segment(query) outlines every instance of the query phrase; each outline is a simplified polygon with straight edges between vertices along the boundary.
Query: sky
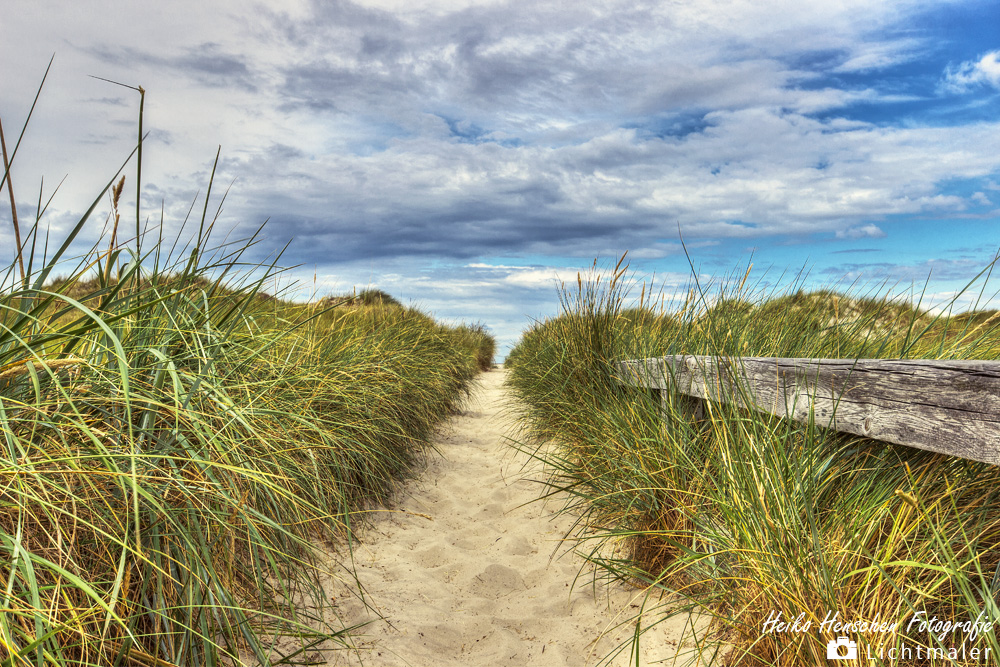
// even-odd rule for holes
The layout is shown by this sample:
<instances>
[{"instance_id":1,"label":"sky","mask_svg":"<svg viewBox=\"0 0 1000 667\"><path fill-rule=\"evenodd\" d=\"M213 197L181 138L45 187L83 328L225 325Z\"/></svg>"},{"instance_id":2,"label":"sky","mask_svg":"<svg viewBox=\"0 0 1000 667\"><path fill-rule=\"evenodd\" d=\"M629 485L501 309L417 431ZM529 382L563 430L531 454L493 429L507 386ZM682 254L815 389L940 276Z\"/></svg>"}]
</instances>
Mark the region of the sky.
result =
<instances>
[{"instance_id":1,"label":"sky","mask_svg":"<svg viewBox=\"0 0 1000 667\"><path fill-rule=\"evenodd\" d=\"M138 138L139 86L145 90L141 214L154 234L175 237L190 209L201 212L217 150L221 149L209 211L215 212L228 189L217 224L217 238L241 239L266 224L249 256L263 262L281 250L282 286L295 281L301 298L375 287L447 321L483 322L500 338L502 354L533 321L559 313L558 280L575 282L577 272L612 265L625 251L634 282L647 281L669 297L691 283L741 275L751 262L754 285L773 286L796 278L807 287L875 285L923 296L925 306L943 304L992 262L1000 246L1000 6L996 1L733 0L550 2L535 0L266 0L77 1L9 0L0 22L0 59L4 64L0 111L9 149L16 139L51 57L52 67L11 169L20 218L29 218L63 181L41 219L53 239L61 238L128 158ZM103 200L80 240L89 244L99 237L109 207ZM12 258L14 246L8 211L0 210L0 250ZM123 211L135 211L135 159L127 165Z\"/></svg>"}]
</instances>

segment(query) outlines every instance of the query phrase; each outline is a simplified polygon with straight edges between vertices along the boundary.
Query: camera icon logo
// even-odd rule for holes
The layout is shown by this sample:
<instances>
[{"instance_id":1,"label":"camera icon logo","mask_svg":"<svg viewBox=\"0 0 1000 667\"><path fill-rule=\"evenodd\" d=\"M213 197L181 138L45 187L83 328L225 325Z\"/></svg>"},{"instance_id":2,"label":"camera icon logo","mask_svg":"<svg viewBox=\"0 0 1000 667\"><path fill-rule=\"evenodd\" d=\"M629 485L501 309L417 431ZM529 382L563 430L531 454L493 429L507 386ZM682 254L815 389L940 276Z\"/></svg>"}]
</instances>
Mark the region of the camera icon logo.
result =
<instances>
[{"instance_id":1,"label":"camera icon logo","mask_svg":"<svg viewBox=\"0 0 1000 667\"><path fill-rule=\"evenodd\" d=\"M841 636L834 640L830 640L827 645L827 660L848 660L857 658L857 643L845 636Z\"/></svg>"}]
</instances>

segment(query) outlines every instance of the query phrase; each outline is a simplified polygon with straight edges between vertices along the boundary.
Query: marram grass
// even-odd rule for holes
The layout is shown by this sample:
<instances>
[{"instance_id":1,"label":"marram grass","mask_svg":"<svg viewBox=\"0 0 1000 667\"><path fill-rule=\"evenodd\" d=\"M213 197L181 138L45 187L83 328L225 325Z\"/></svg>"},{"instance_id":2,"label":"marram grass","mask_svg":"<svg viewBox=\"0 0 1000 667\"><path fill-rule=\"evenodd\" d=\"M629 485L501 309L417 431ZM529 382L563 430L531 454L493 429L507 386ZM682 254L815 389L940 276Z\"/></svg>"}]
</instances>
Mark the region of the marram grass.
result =
<instances>
[{"instance_id":1,"label":"marram grass","mask_svg":"<svg viewBox=\"0 0 1000 667\"><path fill-rule=\"evenodd\" d=\"M260 292L273 270L261 265L254 280L242 255L255 241L211 245L212 220L201 219L196 239L187 246L160 241L140 250L110 236L72 263L66 261L72 241L85 228L101 194L55 253L45 246L41 224L25 231L23 250L12 259L0 297L0 665L140 665L297 664L347 640L348 630L336 619L318 582L317 545L330 544L342 552L345 568L338 576L350 577L349 540L365 504L391 494L437 425L462 399L476 373L491 359L494 342L483 327L445 327L426 315L387 299L365 304L346 298L311 305L295 304Z\"/></svg>"},{"instance_id":2,"label":"marram grass","mask_svg":"<svg viewBox=\"0 0 1000 667\"><path fill-rule=\"evenodd\" d=\"M1000 323L995 312L933 314L882 293L786 290L765 292L741 273L705 294L695 283L684 302L655 308L644 292L634 305L627 301L624 271L619 267L605 276L593 275L562 291L563 313L530 328L508 358L509 384L522 403L523 445L550 465L552 486L572 492L571 509L583 514L577 548L607 575L649 589L650 598L637 620L640 630L673 615L695 611L712 621L678 657L678 664L789 665L826 664L828 642L846 633L856 642L860 661L843 664L900 665L997 664L1000 654L996 629L929 633L921 620L957 622L1000 621L1000 469L989 465L860 438L708 401L699 416L682 396L668 394L665 406L645 392L624 388L612 377L615 360L681 354L847 358L996 358L1000 352ZM831 619L842 622L884 622L882 630L839 632ZM537 439L551 439L554 447L538 448ZM800 624L780 630L777 621Z\"/></svg>"},{"instance_id":3,"label":"marram grass","mask_svg":"<svg viewBox=\"0 0 1000 667\"><path fill-rule=\"evenodd\" d=\"M183 277L164 287L123 287L92 310L78 302L62 310L43 290L18 290L0 297L4 313L0 373L0 533L1 569L0 658L12 664L215 664L225 656L264 663L277 658L268 648L270 634L300 633L306 642L325 638L311 618L302 618L292 601L316 573L311 544L321 540L347 544L355 511L365 502L388 495L427 441L435 424L454 408L480 366L466 330L441 326L421 313L395 306L308 316L303 307L255 300L213 287L186 288ZM50 298L45 315L27 305ZM318 589L313 604L323 608Z\"/></svg>"}]
</instances>

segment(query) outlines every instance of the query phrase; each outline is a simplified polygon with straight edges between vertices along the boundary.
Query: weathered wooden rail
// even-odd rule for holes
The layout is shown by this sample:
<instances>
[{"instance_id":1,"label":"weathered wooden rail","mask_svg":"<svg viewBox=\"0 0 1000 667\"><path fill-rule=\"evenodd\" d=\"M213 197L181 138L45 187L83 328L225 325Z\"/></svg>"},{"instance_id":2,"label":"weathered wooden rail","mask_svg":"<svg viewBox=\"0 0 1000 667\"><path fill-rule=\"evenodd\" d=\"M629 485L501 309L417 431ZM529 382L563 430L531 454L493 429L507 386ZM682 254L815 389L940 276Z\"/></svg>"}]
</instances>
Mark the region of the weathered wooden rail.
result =
<instances>
[{"instance_id":1,"label":"weathered wooden rail","mask_svg":"<svg viewBox=\"0 0 1000 667\"><path fill-rule=\"evenodd\" d=\"M811 359L807 358L718 357L683 355L669 357L621 361L619 379L632 386L662 391L671 389L695 398L731 403L803 422L812 418L817 425L848 433L993 464L1000 464L1000 361L960 360Z\"/></svg>"}]
</instances>

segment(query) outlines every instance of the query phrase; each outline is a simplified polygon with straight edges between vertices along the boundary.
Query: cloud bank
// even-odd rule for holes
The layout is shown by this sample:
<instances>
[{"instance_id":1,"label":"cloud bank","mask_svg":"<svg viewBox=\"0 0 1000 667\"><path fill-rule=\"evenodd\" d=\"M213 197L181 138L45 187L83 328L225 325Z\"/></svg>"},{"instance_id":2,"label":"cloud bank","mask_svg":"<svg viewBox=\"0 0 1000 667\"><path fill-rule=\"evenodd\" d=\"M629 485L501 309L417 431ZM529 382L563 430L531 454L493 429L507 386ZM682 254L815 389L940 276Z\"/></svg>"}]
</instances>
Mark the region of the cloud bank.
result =
<instances>
[{"instance_id":1,"label":"cloud bank","mask_svg":"<svg viewBox=\"0 0 1000 667\"><path fill-rule=\"evenodd\" d=\"M222 221L252 228L269 218L261 248L274 249L294 238L285 259L344 283L393 282L414 287L446 265L467 292L454 294L475 311L475 265L525 265L505 278L507 287L542 290L542 276L625 251L649 269L684 270L684 244L720 261L740 251L830 242L840 253L861 242L886 249L924 221L947 219L964 229L998 215L989 193L1000 177L1000 43L988 31L974 32L998 13L985 3L848 0L837 2L703 0L678 4L610 0L573 4L528 0L405 3L303 0L257 3L180 1L155 8L113 1L86 8L51 2L26 3L8 17L10 38L0 48L6 62L19 62L0 96L4 120L24 114L43 64L54 50L57 64L15 174L20 184L71 176L48 215L57 232L109 177L133 145L138 100L128 91L88 77L95 75L147 88L144 200L148 211L164 210L164 227L175 230L207 182L217 144L224 145L216 183L233 184ZM951 22L963 26L961 41L944 31ZM922 266L927 259L908 258L891 266ZM857 265L828 264L825 269L856 272ZM791 251L774 250L774 262L792 257ZM25 211L38 199L24 190ZM0 220L0 244L9 232Z\"/></svg>"}]
</instances>

